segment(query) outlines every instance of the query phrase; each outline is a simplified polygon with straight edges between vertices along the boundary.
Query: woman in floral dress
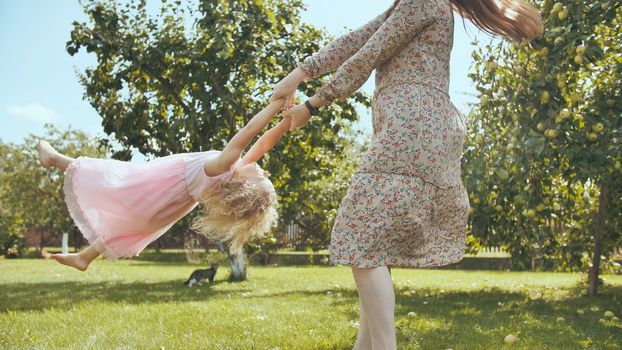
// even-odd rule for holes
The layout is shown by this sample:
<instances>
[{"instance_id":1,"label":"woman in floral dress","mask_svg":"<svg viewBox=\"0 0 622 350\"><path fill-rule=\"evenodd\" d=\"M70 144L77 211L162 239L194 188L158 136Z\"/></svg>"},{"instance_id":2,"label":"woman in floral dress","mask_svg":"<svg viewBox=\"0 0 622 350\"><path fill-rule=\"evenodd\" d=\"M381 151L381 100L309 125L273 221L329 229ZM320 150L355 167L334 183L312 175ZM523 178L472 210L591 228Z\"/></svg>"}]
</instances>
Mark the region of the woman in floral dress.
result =
<instances>
[{"instance_id":1,"label":"woman in floral dress","mask_svg":"<svg viewBox=\"0 0 622 350\"><path fill-rule=\"evenodd\" d=\"M316 109L329 104L334 100L346 98L362 86L375 68L376 74L372 110L373 137L371 145L364 156L339 209L331 236L330 251L333 262L351 266L359 295L360 327L355 349L396 349L394 314L395 297L389 267L426 267L446 265L460 261L464 255L469 204L468 194L461 180L461 162L466 126L465 116L458 111L448 96L450 55L453 43L454 21L453 10L487 32L501 35L514 42L529 41L541 34L543 26L538 11L529 4L516 0L397 0L389 9L358 29L338 38L305 60L274 88L273 99L284 98L291 102L300 81L335 71L334 75L305 103L289 108L283 115L292 117L292 130L304 126Z\"/></svg>"}]
</instances>

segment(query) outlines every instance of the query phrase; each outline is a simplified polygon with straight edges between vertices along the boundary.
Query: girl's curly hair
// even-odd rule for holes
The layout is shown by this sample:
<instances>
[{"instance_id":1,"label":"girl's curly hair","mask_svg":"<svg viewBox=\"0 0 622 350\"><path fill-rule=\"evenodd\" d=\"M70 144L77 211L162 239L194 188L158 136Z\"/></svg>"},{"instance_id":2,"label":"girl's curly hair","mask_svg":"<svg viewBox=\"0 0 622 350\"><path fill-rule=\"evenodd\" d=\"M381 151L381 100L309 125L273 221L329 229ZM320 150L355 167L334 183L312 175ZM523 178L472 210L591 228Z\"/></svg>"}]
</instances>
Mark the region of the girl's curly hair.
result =
<instances>
[{"instance_id":1,"label":"girl's curly hair","mask_svg":"<svg viewBox=\"0 0 622 350\"><path fill-rule=\"evenodd\" d=\"M277 198L273 185L266 186L250 181L235 169L232 178L228 180L219 182L217 189L212 191L207 191L199 202L202 208L201 212L193 221L192 228L209 238L229 243L229 250L233 253L241 251L243 245L250 239L262 236L272 228L277 222Z\"/></svg>"}]
</instances>

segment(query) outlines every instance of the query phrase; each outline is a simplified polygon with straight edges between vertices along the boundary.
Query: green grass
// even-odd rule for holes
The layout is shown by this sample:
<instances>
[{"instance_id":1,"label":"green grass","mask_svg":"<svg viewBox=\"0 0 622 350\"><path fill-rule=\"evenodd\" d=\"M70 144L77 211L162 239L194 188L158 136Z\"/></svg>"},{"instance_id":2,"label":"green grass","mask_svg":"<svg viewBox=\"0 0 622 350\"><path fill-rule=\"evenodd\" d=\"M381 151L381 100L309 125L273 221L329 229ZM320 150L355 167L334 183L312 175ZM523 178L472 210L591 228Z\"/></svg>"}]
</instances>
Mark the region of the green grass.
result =
<instances>
[{"instance_id":1,"label":"green grass","mask_svg":"<svg viewBox=\"0 0 622 350\"><path fill-rule=\"evenodd\" d=\"M221 269L213 286L204 285L190 289L182 283L195 267L187 264L132 260L114 262L97 259L87 273L81 273L49 261L37 259L0 260L0 349L344 349L351 349L357 332L358 306L356 291L349 267L249 267L249 281L234 284L227 281L228 269ZM579 274L409 269L393 269L396 291L396 321L399 349L565 349L622 349L622 324L618 322L597 323L604 311L611 310L619 317L622 313L622 276L606 275L598 298L581 297L584 288L578 284ZM512 332L520 339L512 346L504 345L503 338ZM577 309L585 309L585 316L578 318L573 315ZM560 316L565 318L564 322L555 321ZM415 318L407 315L412 311L416 313Z\"/></svg>"}]
</instances>

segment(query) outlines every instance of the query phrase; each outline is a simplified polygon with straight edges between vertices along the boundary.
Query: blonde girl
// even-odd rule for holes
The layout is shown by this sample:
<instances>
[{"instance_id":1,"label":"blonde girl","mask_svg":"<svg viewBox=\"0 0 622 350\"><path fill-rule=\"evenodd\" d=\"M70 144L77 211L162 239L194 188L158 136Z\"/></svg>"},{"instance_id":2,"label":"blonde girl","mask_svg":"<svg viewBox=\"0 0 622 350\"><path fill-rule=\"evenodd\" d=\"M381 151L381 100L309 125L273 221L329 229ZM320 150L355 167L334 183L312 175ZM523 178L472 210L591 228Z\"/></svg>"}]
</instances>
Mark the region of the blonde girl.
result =
<instances>
[{"instance_id":1,"label":"blonde girl","mask_svg":"<svg viewBox=\"0 0 622 350\"><path fill-rule=\"evenodd\" d=\"M202 152L176 154L159 158L140 164L108 159L80 157L73 159L56 151L48 142L41 140L37 146L41 165L46 168L55 167L64 170L64 196L70 215L90 245L79 253L71 254L50 254L44 251L44 256L82 271L86 270L91 262L100 255L112 259L136 256L149 244L166 232L176 222L189 213L200 203L203 210L193 223L195 229L208 236L229 243L231 252L239 251L244 243L250 238L262 235L272 227L276 220L277 197L274 188L267 175L256 163L264 154L272 148L289 129L290 119L285 118L262 136L258 140L242 158L242 153L252 140L284 106L283 100L275 100L250 120L248 124L235 135L222 151L213 150Z\"/></svg>"}]
</instances>

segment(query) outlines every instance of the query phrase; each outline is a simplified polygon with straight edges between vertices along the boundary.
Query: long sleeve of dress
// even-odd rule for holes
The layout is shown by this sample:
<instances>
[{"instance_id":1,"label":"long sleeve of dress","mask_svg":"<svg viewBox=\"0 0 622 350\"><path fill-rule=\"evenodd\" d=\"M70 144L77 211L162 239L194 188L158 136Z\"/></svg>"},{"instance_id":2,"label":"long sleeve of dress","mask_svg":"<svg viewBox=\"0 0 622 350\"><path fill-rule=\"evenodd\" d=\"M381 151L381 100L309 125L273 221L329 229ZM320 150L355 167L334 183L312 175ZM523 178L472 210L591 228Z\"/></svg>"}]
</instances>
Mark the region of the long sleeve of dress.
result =
<instances>
[{"instance_id":1,"label":"long sleeve of dress","mask_svg":"<svg viewBox=\"0 0 622 350\"><path fill-rule=\"evenodd\" d=\"M389 17L371 36L362 47L338 68L333 77L315 93L329 105L335 99L343 99L349 96L363 85L375 68L395 55L407 44L411 41L418 32L433 22L438 10L433 3L428 0L401 0ZM332 60L329 56L324 60ZM334 61L340 61L336 57Z\"/></svg>"},{"instance_id":2,"label":"long sleeve of dress","mask_svg":"<svg viewBox=\"0 0 622 350\"><path fill-rule=\"evenodd\" d=\"M351 31L337 38L312 55L308 57L302 62L298 66L306 72L310 78L315 78L324 74L335 70L362 47L371 36L382 24L385 20L387 15L387 10L356 30Z\"/></svg>"}]
</instances>

